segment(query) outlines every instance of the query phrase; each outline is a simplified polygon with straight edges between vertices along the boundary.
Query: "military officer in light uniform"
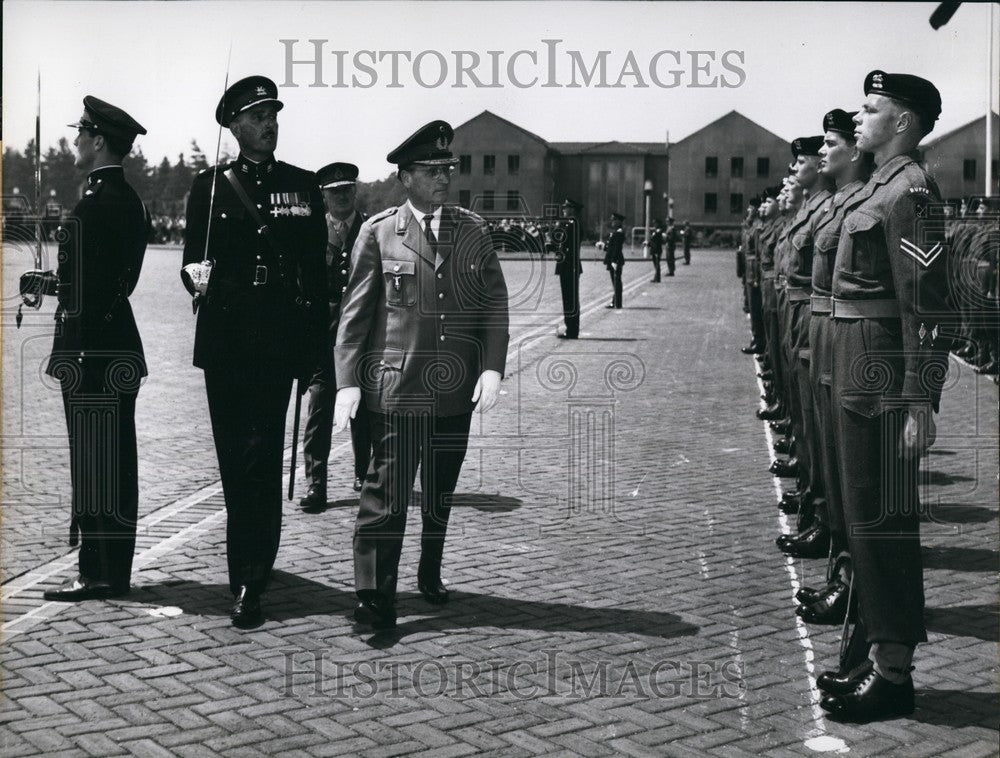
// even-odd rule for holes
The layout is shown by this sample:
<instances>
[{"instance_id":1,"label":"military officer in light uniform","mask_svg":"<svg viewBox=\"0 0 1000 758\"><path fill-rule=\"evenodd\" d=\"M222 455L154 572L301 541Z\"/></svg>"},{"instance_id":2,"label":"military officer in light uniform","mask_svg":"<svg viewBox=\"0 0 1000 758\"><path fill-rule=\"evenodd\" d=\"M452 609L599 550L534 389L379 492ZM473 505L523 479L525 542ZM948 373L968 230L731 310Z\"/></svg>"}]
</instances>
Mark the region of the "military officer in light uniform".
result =
<instances>
[{"instance_id":1,"label":"military officer in light uniform","mask_svg":"<svg viewBox=\"0 0 1000 758\"><path fill-rule=\"evenodd\" d=\"M299 504L304 510L322 509L327 503L327 473L331 442L334 403L336 392L333 353L342 296L346 290L353 246L366 215L355 208L357 192L356 183L359 170L355 164L336 162L324 166L317 173L327 210L326 217L328 236L326 259L329 306L329 344L310 382L308 413L303 436L303 449L308 491ZM371 441L365 409L359 407L359 415L351 421L351 434L354 457L353 480L355 491L360 491L370 460Z\"/></svg>"},{"instance_id":2,"label":"military officer in light uniform","mask_svg":"<svg viewBox=\"0 0 1000 758\"><path fill-rule=\"evenodd\" d=\"M865 101L855 120L858 150L872 152L876 167L868 183L848 204L836 256L832 287L833 348L832 397L846 526L861 620L867 630L872 666L848 682L846 694L829 694L820 705L833 716L847 721L865 721L907 714L914 709L914 691L910 671L915 645L926 640L917 486L918 460L935 439L934 416L947 370L948 341L940 331L947 319L948 253L940 224L922 224L930 205L940 202L937 186L920 165L916 149L941 113L941 96L932 83L920 77L875 70L864 79Z\"/></svg>"},{"instance_id":3,"label":"military officer in light uniform","mask_svg":"<svg viewBox=\"0 0 1000 758\"><path fill-rule=\"evenodd\" d=\"M204 171L194 179L188 202L182 278L199 305L194 347L194 365L204 370L210 416L227 510L227 554L230 588L235 600L231 614L233 625L245 629L262 623L261 597L267 586L280 541L282 508L282 467L285 421L293 380L304 388L327 346L328 317L325 257L327 234L322 197L315 173L275 160L280 102L274 82L261 75L238 80L225 92L216 109L216 122L229 128L241 149L236 161ZM205 288L203 274L192 277L192 267L201 272L203 259L215 261Z\"/></svg>"},{"instance_id":4,"label":"military officer in light uniform","mask_svg":"<svg viewBox=\"0 0 1000 758\"><path fill-rule=\"evenodd\" d=\"M354 537L355 580L358 597L355 620L379 629L396 625L396 588L407 509L418 465L421 471L422 505L421 557L417 575L418 590L429 603L445 603L449 596L440 574L451 499L465 458L473 409L488 410L497 400L509 340L506 284L484 220L469 211L446 204L453 166L458 162L449 149L454 129L440 119L423 126L388 155L407 194L407 203L376 214L363 224L354 249L349 281L343 300L335 350L336 384L335 429L342 430L363 401L370 414L373 445L371 472L363 484Z\"/></svg>"}]
</instances>

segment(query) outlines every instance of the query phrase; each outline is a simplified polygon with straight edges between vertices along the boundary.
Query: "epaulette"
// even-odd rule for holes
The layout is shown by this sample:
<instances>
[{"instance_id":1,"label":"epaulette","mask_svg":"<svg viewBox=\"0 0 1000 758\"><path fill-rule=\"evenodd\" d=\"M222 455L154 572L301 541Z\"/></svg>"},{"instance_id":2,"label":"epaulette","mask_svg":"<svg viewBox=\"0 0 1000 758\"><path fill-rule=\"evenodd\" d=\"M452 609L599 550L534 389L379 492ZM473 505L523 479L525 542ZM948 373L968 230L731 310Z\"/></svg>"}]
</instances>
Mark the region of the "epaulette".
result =
<instances>
[{"instance_id":1,"label":"epaulette","mask_svg":"<svg viewBox=\"0 0 1000 758\"><path fill-rule=\"evenodd\" d=\"M88 187L88 189L84 191L83 196L86 198L92 198L97 196L100 192L104 185L104 181L99 179L95 182L93 186Z\"/></svg>"},{"instance_id":2,"label":"epaulette","mask_svg":"<svg viewBox=\"0 0 1000 758\"><path fill-rule=\"evenodd\" d=\"M372 216L367 219L368 223L373 224L393 216L397 213L399 207L391 207L372 215Z\"/></svg>"},{"instance_id":3,"label":"epaulette","mask_svg":"<svg viewBox=\"0 0 1000 758\"><path fill-rule=\"evenodd\" d=\"M473 221L478 224L485 224L485 219L478 214L466 208L456 205L454 207L457 213Z\"/></svg>"}]
</instances>

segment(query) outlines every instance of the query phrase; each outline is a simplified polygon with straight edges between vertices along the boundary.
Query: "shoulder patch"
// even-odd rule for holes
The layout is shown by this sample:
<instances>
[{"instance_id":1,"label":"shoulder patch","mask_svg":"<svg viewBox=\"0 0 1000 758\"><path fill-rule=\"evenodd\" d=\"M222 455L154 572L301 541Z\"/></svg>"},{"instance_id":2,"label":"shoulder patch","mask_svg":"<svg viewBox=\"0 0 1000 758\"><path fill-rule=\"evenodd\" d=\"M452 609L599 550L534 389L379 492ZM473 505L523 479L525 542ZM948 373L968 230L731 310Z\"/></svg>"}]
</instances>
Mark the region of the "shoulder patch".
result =
<instances>
[{"instance_id":1,"label":"shoulder patch","mask_svg":"<svg viewBox=\"0 0 1000 758\"><path fill-rule=\"evenodd\" d=\"M930 191L927 187L919 186L916 186L909 188L908 193L912 195L924 196L928 198L932 196Z\"/></svg>"},{"instance_id":2,"label":"shoulder patch","mask_svg":"<svg viewBox=\"0 0 1000 758\"><path fill-rule=\"evenodd\" d=\"M374 224L385 219L392 217L397 213L399 207L391 207L370 216L368 220L369 224Z\"/></svg>"}]
</instances>

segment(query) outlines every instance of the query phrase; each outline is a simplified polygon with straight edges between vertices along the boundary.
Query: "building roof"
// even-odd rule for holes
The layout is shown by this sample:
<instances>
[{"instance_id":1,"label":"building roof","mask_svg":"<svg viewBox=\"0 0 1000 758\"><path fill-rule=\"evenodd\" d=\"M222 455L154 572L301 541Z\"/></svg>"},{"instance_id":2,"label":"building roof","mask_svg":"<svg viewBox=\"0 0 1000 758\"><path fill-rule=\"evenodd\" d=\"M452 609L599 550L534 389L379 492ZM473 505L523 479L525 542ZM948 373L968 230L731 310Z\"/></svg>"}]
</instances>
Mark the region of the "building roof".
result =
<instances>
[{"instance_id":1,"label":"building roof","mask_svg":"<svg viewBox=\"0 0 1000 758\"><path fill-rule=\"evenodd\" d=\"M985 114L973 119L965 124L938 136L928 142L922 144L917 148L922 151L935 147L940 143L956 135L961 132L978 125L981 122L985 122ZM992 112L994 119L1000 119L1000 115L996 111Z\"/></svg>"},{"instance_id":2,"label":"building roof","mask_svg":"<svg viewBox=\"0 0 1000 758\"><path fill-rule=\"evenodd\" d=\"M488 110L485 110L454 128L457 130L479 120L485 118L491 118L501 122L507 126L518 131L546 147L550 147L549 143L539 136L508 120Z\"/></svg>"},{"instance_id":3,"label":"building roof","mask_svg":"<svg viewBox=\"0 0 1000 758\"><path fill-rule=\"evenodd\" d=\"M605 142L553 142L548 145L553 149L564 154L598 153L605 154L667 154L667 148L664 143L656 142L630 142L609 141Z\"/></svg>"},{"instance_id":4,"label":"building roof","mask_svg":"<svg viewBox=\"0 0 1000 758\"><path fill-rule=\"evenodd\" d=\"M677 146L694 137L704 131L712 128L724 120L738 119L771 135L777 140L788 143L788 141L757 123L735 110L730 111L695 131L687 135L682 139L671 144Z\"/></svg>"}]
</instances>

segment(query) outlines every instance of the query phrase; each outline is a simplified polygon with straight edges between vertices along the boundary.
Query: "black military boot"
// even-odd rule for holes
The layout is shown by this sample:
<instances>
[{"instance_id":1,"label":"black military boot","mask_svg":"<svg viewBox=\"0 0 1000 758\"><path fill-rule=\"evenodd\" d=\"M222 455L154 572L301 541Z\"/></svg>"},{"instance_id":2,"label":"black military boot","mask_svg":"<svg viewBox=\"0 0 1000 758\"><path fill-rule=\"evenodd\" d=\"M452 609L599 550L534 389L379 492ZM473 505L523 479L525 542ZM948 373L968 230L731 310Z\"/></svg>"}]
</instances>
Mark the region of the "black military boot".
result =
<instances>
[{"instance_id":1,"label":"black military boot","mask_svg":"<svg viewBox=\"0 0 1000 758\"><path fill-rule=\"evenodd\" d=\"M442 538L422 539L421 546L421 556L418 571L418 589L428 603L435 604L446 604L449 599L449 592L443 583L440 576L443 553L444 539Z\"/></svg>"}]
</instances>

